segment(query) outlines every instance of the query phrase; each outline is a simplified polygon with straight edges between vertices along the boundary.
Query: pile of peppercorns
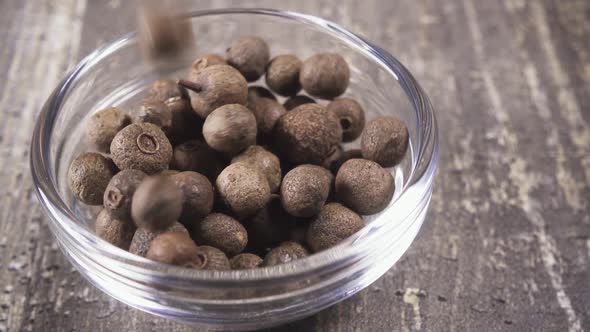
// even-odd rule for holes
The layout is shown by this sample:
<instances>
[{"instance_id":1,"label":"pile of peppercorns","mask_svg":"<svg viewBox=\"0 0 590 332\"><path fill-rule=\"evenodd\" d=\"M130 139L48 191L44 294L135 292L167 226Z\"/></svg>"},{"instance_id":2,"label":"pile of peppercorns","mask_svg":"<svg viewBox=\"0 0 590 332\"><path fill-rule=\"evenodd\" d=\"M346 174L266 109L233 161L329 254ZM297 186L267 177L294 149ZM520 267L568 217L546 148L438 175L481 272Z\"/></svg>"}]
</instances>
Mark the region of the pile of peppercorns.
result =
<instances>
[{"instance_id":1,"label":"pile of peppercorns","mask_svg":"<svg viewBox=\"0 0 590 332\"><path fill-rule=\"evenodd\" d=\"M408 146L408 130L400 120L390 116L374 119L365 126L364 111L357 101L350 98L338 98L349 86L350 72L347 62L339 54L325 53L313 55L302 62L294 55L280 55L270 60L268 43L257 37L244 37L233 41L225 58L211 53L194 60L185 80L159 80L153 83L145 99L132 116L118 108L112 107L99 111L90 118L87 127L87 139L99 151L83 153L72 162L68 174L69 187L77 199L86 204L105 206L96 219L96 235L118 247L159 262L188 267L213 270L246 269L285 263L331 247L360 230L365 225L361 216L381 212L390 202L394 193L394 180L388 168L397 165L403 158ZM340 143L353 141L360 137L361 150L344 151ZM259 79L264 73L269 89L247 84ZM310 97L298 94L302 89L313 97L329 100L327 107L317 103ZM273 93L289 98L281 105Z\"/></svg>"}]
</instances>

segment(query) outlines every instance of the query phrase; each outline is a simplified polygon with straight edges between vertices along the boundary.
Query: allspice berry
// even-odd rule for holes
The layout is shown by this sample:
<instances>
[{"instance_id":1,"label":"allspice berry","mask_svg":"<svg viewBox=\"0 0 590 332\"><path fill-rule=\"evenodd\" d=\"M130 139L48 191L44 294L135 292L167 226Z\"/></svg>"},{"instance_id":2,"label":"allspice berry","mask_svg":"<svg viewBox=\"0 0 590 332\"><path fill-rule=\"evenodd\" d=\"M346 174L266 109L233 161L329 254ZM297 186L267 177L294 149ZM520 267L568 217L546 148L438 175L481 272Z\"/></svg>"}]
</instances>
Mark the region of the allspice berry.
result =
<instances>
[{"instance_id":1,"label":"allspice berry","mask_svg":"<svg viewBox=\"0 0 590 332\"><path fill-rule=\"evenodd\" d=\"M165 104L163 102L151 99L148 99L143 101L136 116L136 122L144 122L151 123L161 128L163 132L167 134L170 132L172 125L172 113L169 107Z\"/></svg>"},{"instance_id":2,"label":"allspice berry","mask_svg":"<svg viewBox=\"0 0 590 332\"><path fill-rule=\"evenodd\" d=\"M302 65L301 60L292 54L287 54L285 55L280 55L273 58L268 65L266 71L266 83L273 92L285 96L292 96L297 94L302 89L299 80L299 76Z\"/></svg>"},{"instance_id":3,"label":"allspice berry","mask_svg":"<svg viewBox=\"0 0 590 332\"><path fill-rule=\"evenodd\" d=\"M133 196L131 210L133 220L139 228L145 228L153 231L165 229L177 220L181 214L183 203L183 196L181 191L170 178L169 176L154 176L145 178L137 188Z\"/></svg>"},{"instance_id":4,"label":"allspice berry","mask_svg":"<svg viewBox=\"0 0 590 332\"><path fill-rule=\"evenodd\" d=\"M103 203L105 210L117 217L124 220L131 220L131 204L133 195L139 185L147 175L141 171L128 169L117 173L110 181L104 193L103 199Z\"/></svg>"},{"instance_id":5,"label":"allspice berry","mask_svg":"<svg viewBox=\"0 0 590 332\"><path fill-rule=\"evenodd\" d=\"M254 254L248 253L243 253L233 257L230 261L230 265L232 270L236 270L253 269L258 267L262 264L263 260L258 256Z\"/></svg>"},{"instance_id":6,"label":"allspice berry","mask_svg":"<svg viewBox=\"0 0 590 332\"><path fill-rule=\"evenodd\" d=\"M204 175L212 181L214 181L223 169L225 165L221 157L217 152L212 149L204 142L200 140L190 140L178 145L174 148L173 157L171 163L171 168L181 171L193 171Z\"/></svg>"},{"instance_id":7,"label":"allspice berry","mask_svg":"<svg viewBox=\"0 0 590 332\"><path fill-rule=\"evenodd\" d=\"M256 98L253 102L249 103L248 107L252 112L256 118L257 130L259 136L268 137L273 133L276 124L279 118L286 113L286 109L278 101L268 98Z\"/></svg>"},{"instance_id":8,"label":"allspice berry","mask_svg":"<svg viewBox=\"0 0 590 332\"><path fill-rule=\"evenodd\" d=\"M197 254L197 247L189 235L181 232L166 232L159 235L152 240L148 251L145 257L157 262L173 265L182 266L192 264Z\"/></svg>"},{"instance_id":9,"label":"allspice berry","mask_svg":"<svg viewBox=\"0 0 590 332\"><path fill-rule=\"evenodd\" d=\"M136 229L135 225L131 221L118 218L109 213L110 212L103 208L96 218L95 229L97 236L110 243L124 250L128 250Z\"/></svg>"},{"instance_id":10,"label":"allspice berry","mask_svg":"<svg viewBox=\"0 0 590 332\"><path fill-rule=\"evenodd\" d=\"M309 255L308 251L303 246L298 243L292 241L288 241L283 243L277 247L273 248L265 257L263 263L264 266L273 266L282 264L306 257Z\"/></svg>"},{"instance_id":11,"label":"allspice berry","mask_svg":"<svg viewBox=\"0 0 590 332\"><path fill-rule=\"evenodd\" d=\"M364 111L358 102L351 98L337 98L327 105L327 111L334 112L339 119L343 134L342 138L343 142L349 142L353 141L360 136L365 124L365 118Z\"/></svg>"},{"instance_id":12,"label":"allspice berry","mask_svg":"<svg viewBox=\"0 0 590 332\"><path fill-rule=\"evenodd\" d=\"M284 208L289 214L298 217L310 217L318 214L325 203L330 192L330 187L333 177L329 171L322 167L314 165L300 165L287 173L284 178L281 185L281 201Z\"/></svg>"},{"instance_id":13,"label":"allspice berry","mask_svg":"<svg viewBox=\"0 0 590 332\"><path fill-rule=\"evenodd\" d=\"M252 113L245 106L237 104L228 104L215 109L206 119L203 128L203 135L208 145L215 150L229 154L234 155L242 151L249 146L256 143L257 128L256 119Z\"/></svg>"},{"instance_id":14,"label":"allspice berry","mask_svg":"<svg viewBox=\"0 0 590 332\"><path fill-rule=\"evenodd\" d=\"M288 98L283 104L283 105L287 111L289 111L301 105L306 104L315 104L316 102L315 100L307 96L303 95L298 95Z\"/></svg>"},{"instance_id":15,"label":"allspice berry","mask_svg":"<svg viewBox=\"0 0 590 332\"><path fill-rule=\"evenodd\" d=\"M362 215L370 215L382 211L390 202L393 196L395 188L394 179L390 172L383 168L378 164L372 161L364 159L350 159L341 166L336 177L335 184L336 195L340 201L353 210Z\"/></svg>"},{"instance_id":16,"label":"allspice berry","mask_svg":"<svg viewBox=\"0 0 590 332\"><path fill-rule=\"evenodd\" d=\"M249 105L258 98L269 98L275 100L276 100L276 98L272 92L265 88L261 86L249 86L248 89L247 100L247 104Z\"/></svg>"},{"instance_id":17,"label":"allspice berry","mask_svg":"<svg viewBox=\"0 0 590 332\"><path fill-rule=\"evenodd\" d=\"M110 159L98 153L91 153L84 153L73 160L68 170L68 185L75 198L88 205L102 205L104 192L109 182L117 171L116 167Z\"/></svg>"},{"instance_id":18,"label":"allspice berry","mask_svg":"<svg viewBox=\"0 0 590 332\"><path fill-rule=\"evenodd\" d=\"M267 179L271 192L276 192L280 185L281 181L281 170L279 158L261 146L253 145L240 154L232 159L231 163L242 162L247 163L259 169Z\"/></svg>"},{"instance_id":19,"label":"allspice berry","mask_svg":"<svg viewBox=\"0 0 590 332\"><path fill-rule=\"evenodd\" d=\"M163 230L153 231L143 228L138 228L133 236L131 243L129 247L129 252L138 256L145 257L150 247L151 241L159 235L166 232L181 232L187 235L189 234L187 230L183 225L178 222L174 222L172 225Z\"/></svg>"},{"instance_id":20,"label":"allspice berry","mask_svg":"<svg viewBox=\"0 0 590 332\"><path fill-rule=\"evenodd\" d=\"M364 223L361 217L353 211L338 203L329 203L322 208L320 213L310 224L307 234L307 243L313 252L318 252L329 248L352 235L364 227Z\"/></svg>"},{"instance_id":21,"label":"allspice berry","mask_svg":"<svg viewBox=\"0 0 590 332\"><path fill-rule=\"evenodd\" d=\"M203 218L207 216L212 211L214 200L214 193L212 184L205 176L196 172L186 171L171 176L172 180L181 191L183 198L182 212L178 220L191 229Z\"/></svg>"},{"instance_id":22,"label":"allspice berry","mask_svg":"<svg viewBox=\"0 0 590 332\"><path fill-rule=\"evenodd\" d=\"M135 123L126 127L116 135L111 144L111 152L113 160L118 167L122 170L127 169L137 169L149 174L157 173L166 169L172 157L172 147L168 139L159 127L150 123Z\"/></svg>"},{"instance_id":23,"label":"allspice berry","mask_svg":"<svg viewBox=\"0 0 590 332\"><path fill-rule=\"evenodd\" d=\"M209 246L204 245L197 248L197 253L193 262L188 266L201 270L230 270L230 263L226 255L220 250L216 248Z\"/></svg>"},{"instance_id":24,"label":"allspice berry","mask_svg":"<svg viewBox=\"0 0 590 332\"><path fill-rule=\"evenodd\" d=\"M344 93L349 84L350 76L350 70L348 64L341 55L333 53L319 53L307 58L302 65L299 79L304 90L311 95L325 99L331 99L339 96Z\"/></svg>"},{"instance_id":25,"label":"allspice berry","mask_svg":"<svg viewBox=\"0 0 590 332\"><path fill-rule=\"evenodd\" d=\"M196 241L200 244L205 245L209 245L219 249L229 256L233 256L243 251L248 241L248 237L246 229L235 219L227 215L220 213L212 213L202 220L196 225L195 232Z\"/></svg>"},{"instance_id":26,"label":"allspice berry","mask_svg":"<svg viewBox=\"0 0 590 332\"><path fill-rule=\"evenodd\" d=\"M245 162L236 162L226 167L217 178L216 185L220 196L227 206L240 218L245 218L254 214L259 210L264 207L270 198L270 188L267 180L261 171Z\"/></svg>"},{"instance_id":27,"label":"allspice berry","mask_svg":"<svg viewBox=\"0 0 590 332\"><path fill-rule=\"evenodd\" d=\"M272 195L268 203L253 216L244 221L244 225L248 233L248 246L257 250L265 250L289 239L291 229L300 221L286 212L282 206L279 195Z\"/></svg>"},{"instance_id":28,"label":"allspice berry","mask_svg":"<svg viewBox=\"0 0 590 332\"><path fill-rule=\"evenodd\" d=\"M118 132L132 122L131 118L127 113L120 109L115 107L109 107L92 115L87 123L86 132L88 142L92 145L99 151L108 153L110 150L110 146L113 139Z\"/></svg>"},{"instance_id":29,"label":"allspice berry","mask_svg":"<svg viewBox=\"0 0 590 332\"><path fill-rule=\"evenodd\" d=\"M176 80L166 79L160 79L153 82L148 90L147 95L147 99L156 100L161 102L165 102L173 98L179 97L184 98L188 97L186 90L177 84Z\"/></svg>"},{"instance_id":30,"label":"allspice berry","mask_svg":"<svg viewBox=\"0 0 590 332\"><path fill-rule=\"evenodd\" d=\"M191 65L188 79L192 81L195 75L200 71L205 68L215 65L227 65L227 63L223 57L217 54L206 54L194 60Z\"/></svg>"},{"instance_id":31,"label":"allspice berry","mask_svg":"<svg viewBox=\"0 0 590 332\"><path fill-rule=\"evenodd\" d=\"M397 118L390 116L385 116L373 120L368 123L361 136L361 149L364 158L374 161L384 167L392 167L398 164L403 158L406 152L409 142L409 135L407 127Z\"/></svg>"},{"instance_id":32,"label":"allspice berry","mask_svg":"<svg viewBox=\"0 0 590 332\"><path fill-rule=\"evenodd\" d=\"M179 84L188 90L193 110L202 118L206 118L209 114L219 107L228 104L238 104L245 105L247 101L247 94L248 88L247 83L242 74L233 67L226 65L214 65L202 69L194 75L192 80L180 80Z\"/></svg>"},{"instance_id":33,"label":"allspice berry","mask_svg":"<svg viewBox=\"0 0 590 332\"><path fill-rule=\"evenodd\" d=\"M340 144L342 136L342 131L338 119L335 114L326 110L323 106L316 104L304 104L290 111L279 119L276 126L275 133L276 143L281 151L282 151L289 162L296 164L320 164L328 157L334 146Z\"/></svg>"},{"instance_id":34,"label":"allspice berry","mask_svg":"<svg viewBox=\"0 0 590 332\"><path fill-rule=\"evenodd\" d=\"M270 57L270 52L268 44L262 39L258 37L242 37L233 41L227 51L227 63L239 70L249 82L255 81L262 76Z\"/></svg>"}]
</instances>

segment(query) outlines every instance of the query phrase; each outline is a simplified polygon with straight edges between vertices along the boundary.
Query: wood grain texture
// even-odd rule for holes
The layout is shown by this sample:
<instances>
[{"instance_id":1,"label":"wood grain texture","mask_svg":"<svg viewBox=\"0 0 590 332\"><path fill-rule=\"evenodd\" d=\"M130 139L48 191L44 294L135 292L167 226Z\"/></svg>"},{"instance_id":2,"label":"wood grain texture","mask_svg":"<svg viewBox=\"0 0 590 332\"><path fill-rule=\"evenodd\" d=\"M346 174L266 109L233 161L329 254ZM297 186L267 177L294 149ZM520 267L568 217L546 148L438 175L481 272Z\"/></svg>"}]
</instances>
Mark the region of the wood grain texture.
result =
<instances>
[{"instance_id":1,"label":"wood grain texture","mask_svg":"<svg viewBox=\"0 0 590 332\"><path fill-rule=\"evenodd\" d=\"M386 275L356 296L309 318L275 330L359 331L590 331L590 145L590 2L586 0L493 1L473 0L441 1L436 0L362 1L345 0L297 1L233 1L198 1L198 7L259 6L300 11L329 18L383 46L407 65L427 91L438 112L442 154L433 201L426 225L408 252ZM0 331L128 331L193 330L187 327L139 312L109 298L83 280L56 247L34 194L28 168L28 151L33 122L42 104L67 69L99 45L134 27L132 1L44 0L30 1L2 0L0 4L0 221Z\"/></svg>"}]
</instances>

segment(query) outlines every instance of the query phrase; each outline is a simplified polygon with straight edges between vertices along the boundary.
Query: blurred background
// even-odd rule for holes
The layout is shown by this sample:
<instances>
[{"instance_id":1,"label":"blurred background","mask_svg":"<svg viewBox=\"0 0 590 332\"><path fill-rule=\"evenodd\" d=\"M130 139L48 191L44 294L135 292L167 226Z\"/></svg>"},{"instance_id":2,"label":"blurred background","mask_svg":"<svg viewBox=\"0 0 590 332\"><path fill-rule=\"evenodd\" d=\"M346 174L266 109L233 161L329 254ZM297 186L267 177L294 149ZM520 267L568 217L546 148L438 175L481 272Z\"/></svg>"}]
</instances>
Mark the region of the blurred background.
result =
<instances>
[{"instance_id":1,"label":"blurred background","mask_svg":"<svg viewBox=\"0 0 590 332\"><path fill-rule=\"evenodd\" d=\"M540 331L590 331L590 205L590 2L586 0L459 0L455 1L421 0L368 1L338 0L234 1L201 0L173 2L184 8L265 7L317 15L336 22L383 47L405 64L428 93L438 115L442 155L433 200L426 224L408 252L384 277L352 298L307 319L276 330L371 331ZM0 0L0 288L0 331L111 331L192 330L187 327L147 315L112 300L81 278L56 247L34 194L28 168L30 137L36 116L45 100L68 69L96 48L135 28L135 1L111 0Z\"/></svg>"}]
</instances>

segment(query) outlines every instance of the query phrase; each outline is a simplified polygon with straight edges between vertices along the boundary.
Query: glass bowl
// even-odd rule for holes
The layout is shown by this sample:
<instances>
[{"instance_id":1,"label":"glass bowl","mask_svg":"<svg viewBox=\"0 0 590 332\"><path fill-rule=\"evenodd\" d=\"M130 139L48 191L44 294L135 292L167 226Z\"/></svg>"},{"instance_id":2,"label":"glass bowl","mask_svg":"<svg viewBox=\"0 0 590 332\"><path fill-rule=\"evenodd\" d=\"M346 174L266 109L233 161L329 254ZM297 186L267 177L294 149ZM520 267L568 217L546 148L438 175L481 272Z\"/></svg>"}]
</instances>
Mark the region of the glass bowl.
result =
<instances>
[{"instance_id":1,"label":"glass bowl","mask_svg":"<svg viewBox=\"0 0 590 332\"><path fill-rule=\"evenodd\" d=\"M189 18L192 23L200 50L221 53L234 37L257 34L268 41L272 54L293 53L303 58L318 52L334 52L342 55L351 66L351 80L346 95L357 99L365 109L368 120L383 115L394 115L406 122L410 135L410 147L403 163L391 170L396 182L396 192L391 203L383 212L365 218L368 226L335 247L303 259L278 266L242 271L201 271L163 265L129 253L107 243L94 234L93 220L99 208L76 203L66 184L66 172L71 160L81 152L89 149L83 141L83 123L93 112L110 105L131 109L136 107L151 82L163 76L182 77L190 62L179 62L175 68L157 71L142 63L134 34L129 34L95 51L80 62L75 68L57 87L44 106L37 123L32 140L31 159L32 174L40 202L49 216L48 222L62 251L83 276L101 290L120 301L146 312L191 324L202 325L223 329L248 329L272 326L303 318L345 299L371 284L393 266L413 241L424 220L432 193L432 188L438 157L437 127L432 107L423 90L404 66L384 50L333 23L316 17L296 13L261 9L223 9L190 13Z\"/></svg>"}]
</instances>

